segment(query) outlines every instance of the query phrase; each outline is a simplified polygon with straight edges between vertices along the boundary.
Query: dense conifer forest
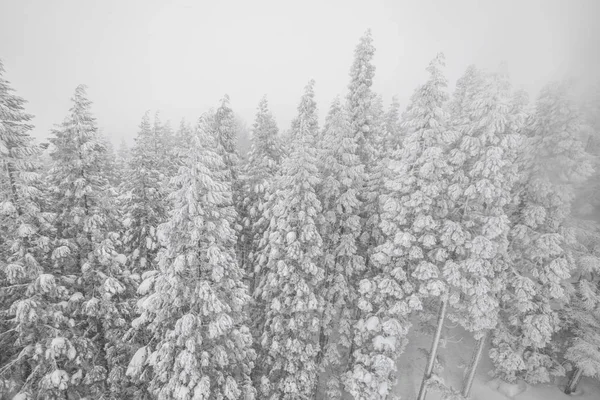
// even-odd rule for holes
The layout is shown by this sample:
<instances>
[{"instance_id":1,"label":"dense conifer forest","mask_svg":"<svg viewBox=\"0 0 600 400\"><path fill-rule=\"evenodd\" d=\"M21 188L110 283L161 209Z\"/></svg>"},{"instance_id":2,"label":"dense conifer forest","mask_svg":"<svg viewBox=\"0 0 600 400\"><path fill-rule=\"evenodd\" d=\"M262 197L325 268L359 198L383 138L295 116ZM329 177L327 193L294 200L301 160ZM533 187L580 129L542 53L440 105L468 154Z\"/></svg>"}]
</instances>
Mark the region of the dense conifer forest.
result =
<instances>
[{"instance_id":1,"label":"dense conifer forest","mask_svg":"<svg viewBox=\"0 0 600 400\"><path fill-rule=\"evenodd\" d=\"M427 338L418 400L435 393L445 399L468 399L481 358L490 357L493 377L504 384L555 384L567 393L575 392L582 377L600 377L600 87L576 94L570 82L550 82L531 100L525 91L514 89L503 65L491 72L471 65L449 93L443 54L437 54L425 68L428 75L403 108L395 98L388 106L373 89L375 47L369 30L357 43L346 89L330 104L322 127L315 98L320 83L311 80L298 91L297 114L290 127L278 127L266 96L260 100L251 126L250 149L238 146L241 128L226 94L194 122L183 121L176 127L149 112L141 117L134 145L116 148L100 131L85 84L75 88L70 107L41 144L31 134L33 119L0 62L0 399L171 399L184 400L409 399L395 388L405 377L397 370L413 337ZM451 325L472 339L468 364L441 363L439 350L447 341ZM463 386L451 385L442 378L441 370L463 368Z\"/></svg>"}]
</instances>

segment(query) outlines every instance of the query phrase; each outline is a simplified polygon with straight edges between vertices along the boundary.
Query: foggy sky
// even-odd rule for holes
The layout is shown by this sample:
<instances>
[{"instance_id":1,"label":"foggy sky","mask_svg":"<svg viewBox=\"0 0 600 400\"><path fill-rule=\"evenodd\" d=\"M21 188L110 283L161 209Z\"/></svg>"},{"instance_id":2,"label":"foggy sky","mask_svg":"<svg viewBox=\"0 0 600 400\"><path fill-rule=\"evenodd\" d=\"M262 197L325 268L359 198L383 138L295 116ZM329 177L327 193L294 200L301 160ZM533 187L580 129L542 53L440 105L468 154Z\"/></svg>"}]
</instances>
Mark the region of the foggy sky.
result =
<instances>
[{"instance_id":1,"label":"foggy sky","mask_svg":"<svg viewBox=\"0 0 600 400\"><path fill-rule=\"evenodd\" d=\"M398 95L403 109L414 89L427 78L425 67L438 51L445 52L447 65L445 71L451 88L470 63L492 70L506 60L515 87L527 89L533 96L545 82L568 75L589 77L600 70L600 29L595 27L600 11L600 0L421 0L417 1L387 0L305 0L299 1L225 0L0 0L0 56L7 71L5 76L20 95L29 101L27 111L35 115L35 137L48 137L51 127L66 117L75 87L81 83L88 85L88 94L100 127L117 145L123 136L131 143L144 111L160 109L162 120L170 119L175 128L183 116L194 123L203 111L216 106L225 93L230 95L232 108L251 126L259 98L266 93L281 131L288 129L305 85L312 77L316 80L316 97L322 121L333 98L345 94L354 48L366 28L371 28L376 49L374 90L382 94L387 107L393 95Z\"/></svg>"}]
</instances>

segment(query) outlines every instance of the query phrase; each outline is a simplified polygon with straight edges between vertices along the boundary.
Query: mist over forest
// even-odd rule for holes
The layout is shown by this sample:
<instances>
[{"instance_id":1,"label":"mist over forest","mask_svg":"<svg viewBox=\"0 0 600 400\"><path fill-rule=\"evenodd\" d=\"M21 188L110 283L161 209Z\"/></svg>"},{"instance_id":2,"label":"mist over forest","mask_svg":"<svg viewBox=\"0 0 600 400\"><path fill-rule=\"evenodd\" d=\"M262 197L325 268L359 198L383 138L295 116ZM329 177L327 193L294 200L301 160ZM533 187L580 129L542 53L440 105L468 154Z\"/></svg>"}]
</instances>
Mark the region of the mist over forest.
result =
<instances>
[{"instance_id":1,"label":"mist over forest","mask_svg":"<svg viewBox=\"0 0 600 400\"><path fill-rule=\"evenodd\" d=\"M257 1L229 4L183 1L23 1L0 4L0 399L318 400L351 399L478 400L600 399L600 42L592 12L599 8L593 1L461 2L303 2L289 5Z\"/></svg>"}]
</instances>

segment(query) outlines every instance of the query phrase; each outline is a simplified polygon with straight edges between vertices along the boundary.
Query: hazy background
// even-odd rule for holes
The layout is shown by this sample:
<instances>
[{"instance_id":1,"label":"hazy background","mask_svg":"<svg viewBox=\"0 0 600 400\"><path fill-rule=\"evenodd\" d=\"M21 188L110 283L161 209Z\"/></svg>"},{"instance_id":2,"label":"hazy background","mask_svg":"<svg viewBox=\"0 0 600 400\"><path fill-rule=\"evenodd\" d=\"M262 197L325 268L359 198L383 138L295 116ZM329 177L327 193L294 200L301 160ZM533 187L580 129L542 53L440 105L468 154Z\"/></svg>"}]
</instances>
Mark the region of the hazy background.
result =
<instances>
[{"instance_id":1,"label":"hazy background","mask_svg":"<svg viewBox=\"0 0 600 400\"><path fill-rule=\"evenodd\" d=\"M374 89L383 95L387 106L393 95L398 95L403 109L414 89L427 78L425 68L438 51L444 51L447 63L446 74L452 89L456 80L471 63L494 70L501 61L506 61L515 86L527 89L533 96L546 81L567 75L590 78L600 70L600 30L596 24L600 15L600 0L414 0L329 1L199 0L0 0L0 58L4 61L7 78L20 95L29 101L27 111L35 115L35 136L47 137L51 127L66 116L75 87L85 82L100 127L117 145L123 136L131 143L145 110L161 110L162 120L170 119L176 129L182 116L193 122L202 112L217 105L223 94L229 93L234 111L251 126L257 102L266 93L281 130L288 129L304 86L310 78L316 79L316 92L322 120L333 97L345 93L355 45L366 29L371 27L376 48Z\"/></svg>"}]
</instances>

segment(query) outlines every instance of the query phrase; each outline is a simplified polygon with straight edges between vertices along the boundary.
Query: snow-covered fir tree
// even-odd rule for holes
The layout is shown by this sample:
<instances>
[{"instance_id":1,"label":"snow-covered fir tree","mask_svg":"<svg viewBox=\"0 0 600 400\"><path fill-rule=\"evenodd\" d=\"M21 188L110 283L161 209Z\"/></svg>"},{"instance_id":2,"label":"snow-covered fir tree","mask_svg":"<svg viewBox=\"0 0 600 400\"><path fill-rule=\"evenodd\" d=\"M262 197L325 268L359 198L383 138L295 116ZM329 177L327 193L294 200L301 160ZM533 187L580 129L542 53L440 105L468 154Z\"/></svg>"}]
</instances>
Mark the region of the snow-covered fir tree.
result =
<instances>
[{"instance_id":1,"label":"snow-covered fir tree","mask_svg":"<svg viewBox=\"0 0 600 400\"><path fill-rule=\"evenodd\" d=\"M163 181L164 175L160 168L162 153L158 151L157 138L151 124L148 112L142 118L134 146L131 150L127 177L121 189L122 195L120 200L123 205L125 217L124 224L124 241L126 250L129 256L130 268L135 273L141 273L154 268L155 259L159 246L156 232L159 225L166 221L168 205L166 188Z\"/></svg>"},{"instance_id":2,"label":"snow-covered fir tree","mask_svg":"<svg viewBox=\"0 0 600 400\"><path fill-rule=\"evenodd\" d=\"M426 83L418 86L401 113L397 96L387 105L375 89L375 46L369 29L355 47L345 96L334 100L320 130L313 79L307 85L289 129L280 132L266 96L260 99L252 127L233 111L227 94L192 126L184 120L174 129L160 112L145 113L130 149L123 138L118 153L97 123L84 85L77 87L68 116L50 132L49 143L36 143L24 100L13 92L0 61L0 399L278 400L317 399L392 400L411 396L425 400L428 391L439 391L441 399L465 400L483 374L476 369L489 348L494 385L508 396L511 388L553 381L567 394L575 394L600 376L600 90L585 81L547 84L531 107L526 91L512 88L506 69L491 74L470 65L449 97L442 53L430 61ZM418 395L414 392L415 358L424 350L425 368ZM450 336L466 334L476 339L457 342ZM454 342L461 355L445 345Z\"/></svg>"},{"instance_id":3,"label":"snow-covered fir tree","mask_svg":"<svg viewBox=\"0 0 600 400\"><path fill-rule=\"evenodd\" d=\"M79 86L76 90L69 116L53 132L53 166L49 175L54 189L51 205L56 214L52 248L51 266L37 277L28 290L31 295L13 306L19 324L28 327L29 332L20 341L25 347L23 355L32 363L32 370L22 390L35 398L69 398L73 396L94 396L105 392L107 378L118 375L118 356L113 357L111 350L120 344L113 332L122 330L124 323L122 316L128 310L121 307L120 299L128 285L121 283L124 257L115 251L111 243L118 243L118 239L110 233L109 216L105 197L106 181L100 176L103 147L98 137L95 121L90 112L90 104L85 95L85 86Z\"/></svg>"},{"instance_id":4,"label":"snow-covered fir tree","mask_svg":"<svg viewBox=\"0 0 600 400\"><path fill-rule=\"evenodd\" d=\"M464 114L469 106L472 96L480 90L481 77L482 73L475 65L469 65L463 75L457 80L455 89L451 100L447 104L448 112L453 116L452 118L454 123L458 123L459 121L457 117Z\"/></svg>"},{"instance_id":5,"label":"snow-covered fir tree","mask_svg":"<svg viewBox=\"0 0 600 400\"><path fill-rule=\"evenodd\" d=\"M103 167L102 174L108 181L111 188L116 188L121 184L123 177L118 169L118 159L112 141L105 133L99 132L99 139L104 147L105 151L103 155L103 159L102 166Z\"/></svg>"},{"instance_id":6,"label":"snow-covered fir tree","mask_svg":"<svg viewBox=\"0 0 600 400\"><path fill-rule=\"evenodd\" d=\"M49 252L50 216L43 212L44 201L36 159L41 155L41 148L35 144L29 133L32 127L29 122L33 116L26 113L24 107L26 101L15 94L8 81L4 79L4 69L0 60L0 228L2 232L0 243L0 349L0 397L11 398L19 392L27 393L26 383L34 366L26 346L35 341L40 329L37 316L45 317L47 307L47 300L36 282L47 270L47 257Z\"/></svg>"},{"instance_id":7,"label":"snow-covered fir tree","mask_svg":"<svg viewBox=\"0 0 600 400\"><path fill-rule=\"evenodd\" d=\"M374 95L371 89L375 72L375 68L372 62L375 51L371 32L369 29L361 38L355 49L354 56L354 60L350 72L350 83L348 89L347 104L352 132L356 138L362 163L367 166L372 161L376 159L372 134L373 127L372 116L372 104L374 99Z\"/></svg>"},{"instance_id":8,"label":"snow-covered fir tree","mask_svg":"<svg viewBox=\"0 0 600 400\"><path fill-rule=\"evenodd\" d=\"M179 127L174 136L174 147L173 152L177 161L177 166L181 165L185 163L185 158L186 150L189 146L194 134L194 130L192 126L186 119L181 119Z\"/></svg>"},{"instance_id":9,"label":"snow-covered fir tree","mask_svg":"<svg viewBox=\"0 0 600 400\"><path fill-rule=\"evenodd\" d=\"M146 345L139 348L132 359L128 371L129 376L138 376L151 367L150 391L159 399L192 398L251 399L255 398L250 376L255 356L251 347L252 336L244 320L243 310L250 299L235 255L236 235L233 226L237 215L232 204L231 183L220 174L226 165L218 151L210 119L203 116L199 121L188 152L185 164L171 183L177 188L171 195L174 207L167 222L159 227L159 236L163 245L158 257L158 269L146 272L138 292L146 296L138 302L141 314L133 323L134 327L148 329L152 338Z\"/></svg>"},{"instance_id":10,"label":"snow-covered fir tree","mask_svg":"<svg viewBox=\"0 0 600 400\"><path fill-rule=\"evenodd\" d=\"M145 272L154 270L158 267L156 257L160 248L158 237L158 227L167 220L169 206L167 185L165 183L164 164L162 160L163 152L159 150L161 139L151 123L148 111L142 118L134 145L130 152L126 178L120 189L119 203L123 213L122 229L123 235L123 246L127 259L127 265L139 285L141 277ZM123 351L123 357L130 358L148 339L148 333L140 329L130 328L124 338L128 346ZM123 379L126 393L136 398L143 398L149 396L146 389L148 376L128 376ZM128 300L133 310L139 295L130 296Z\"/></svg>"},{"instance_id":11,"label":"snow-covered fir tree","mask_svg":"<svg viewBox=\"0 0 600 400\"><path fill-rule=\"evenodd\" d=\"M29 122L33 116L25 112L24 108L25 100L15 94L10 84L3 76L5 72L2 62L0 62L0 152L2 173L0 175L0 199L12 212L8 212L6 217L0 217L0 228L7 233L10 228L6 224L10 225L14 224L14 212L19 212L19 174L24 175L28 169L27 164L32 155L38 155L40 149L35 146L29 132L33 127ZM1 238L0 245L4 244Z\"/></svg>"},{"instance_id":12,"label":"snow-covered fir tree","mask_svg":"<svg viewBox=\"0 0 600 400\"><path fill-rule=\"evenodd\" d=\"M520 167L527 173L517 212L518 220L511 232L511 245L509 249L511 265L506 277L507 287L502 297L504 311L499 325L493 332L491 355L496 375L507 381L523 379L531 383L548 382L552 375L561 375L564 369L558 364L556 350L552 341L554 335L560 328L559 311L568 299L569 285L567 281L574 266L572 249L575 233L566 224L575 195L575 187L587 179L592 171L591 163L581 140L581 117L568 96L568 88L566 84L554 83L543 88L537 100L535 112L527 128L526 153Z\"/></svg>"},{"instance_id":13,"label":"snow-covered fir tree","mask_svg":"<svg viewBox=\"0 0 600 400\"><path fill-rule=\"evenodd\" d=\"M131 150L126 141L124 137L122 137L117 150L116 155L116 165L117 171L121 174L125 174L128 170L128 165L131 154Z\"/></svg>"},{"instance_id":14,"label":"snow-covered fir tree","mask_svg":"<svg viewBox=\"0 0 600 400\"><path fill-rule=\"evenodd\" d=\"M384 137L382 138L384 154L390 156L402 144L402 128L400 124L400 104L397 97L394 96L388 109L384 116L384 122L385 126Z\"/></svg>"},{"instance_id":15,"label":"snow-covered fir tree","mask_svg":"<svg viewBox=\"0 0 600 400\"><path fill-rule=\"evenodd\" d=\"M239 156L237 152L237 132L235 118L233 111L230 106L230 100L228 95L224 95L220 105L217 109L214 118L214 130L218 143L218 148L228 171L228 178L232 182L234 190L237 189L239 174ZM236 193L233 194L235 198Z\"/></svg>"},{"instance_id":16,"label":"snow-covered fir tree","mask_svg":"<svg viewBox=\"0 0 600 400\"><path fill-rule=\"evenodd\" d=\"M242 184L240 177L241 162L237 149L237 125L233 111L231 108L229 96L225 95L221 100L212 120L213 124L213 130L217 143L217 150L223 159L225 167L222 173L225 179L229 181L232 189L233 203L236 210L237 220L235 221L234 228L237 232L238 242L236 250L238 257L242 263L245 256L242 251L244 248L244 238L242 232L242 225L245 218L243 205Z\"/></svg>"},{"instance_id":17,"label":"snow-covered fir tree","mask_svg":"<svg viewBox=\"0 0 600 400\"><path fill-rule=\"evenodd\" d=\"M359 157L365 169L366 177L360 196L363 206L361 213L362 221L361 252L365 253L367 269L370 265L370 256L376 246L382 242L383 237L379 227L380 223L379 195L382 187L385 161L381 156L381 149L385 135L383 130L384 126L380 121L383 110L380 99L371 89L375 72L375 67L372 62L375 51L371 31L368 31L361 37L354 53L354 60L350 70L350 82L348 88L346 108L347 107L352 134L355 138L358 148Z\"/></svg>"},{"instance_id":18,"label":"snow-covered fir tree","mask_svg":"<svg viewBox=\"0 0 600 400\"><path fill-rule=\"evenodd\" d=\"M594 173L578 190L578 195L572 210L573 225L576 230L576 242L573 248L576 268L571 274L571 281L574 286L569 302L563 310L562 317L565 331L562 340L566 341L565 358L571 365L570 379L565 389L566 395L576 391L580 380L584 376L594 377L600 375L600 287L599 283L600 265L600 201L600 85L597 84L592 90L591 96L582 105L584 124L589 127L586 142L586 151L592 155L594 164Z\"/></svg>"},{"instance_id":19,"label":"snow-covered fir tree","mask_svg":"<svg viewBox=\"0 0 600 400\"><path fill-rule=\"evenodd\" d=\"M263 245L263 236L268 226L269 218L266 214L266 206L268 199L272 194L272 184L280 166L282 155L281 145L277 126L273 116L268 106L268 102L266 96L260 100L252 129L251 148L243 175L243 199L241 200L244 220L242 222L243 228L240 238L239 256L243 267L250 281L250 290L252 294L260 273L258 268L261 264L260 259L267 256L261 251Z\"/></svg>"},{"instance_id":20,"label":"snow-covered fir tree","mask_svg":"<svg viewBox=\"0 0 600 400\"><path fill-rule=\"evenodd\" d=\"M154 118L151 129L152 134L152 138L151 142L158 157L158 162L157 166L162 174L162 179L165 184L169 183L171 178L177 173L178 169L177 158L174 150L176 150L175 141L175 135L171 126L170 121L162 122L159 111L155 111Z\"/></svg>"},{"instance_id":21,"label":"snow-covered fir tree","mask_svg":"<svg viewBox=\"0 0 600 400\"><path fill-rule=\"evenodd\" d=\"M594 206L599 200L594 196L597 192L586 187L581 189L572 214L574 227L576 231L576 241L572 249L575 261L575 268L571 275L571 279L574 289L570 294L570 298L561 313L561 318L564 330L562 340L565 348L564 357L571 365L571 375L564 393L571 394L576 390L581 377L586 376L594 377L600 375L600 288L598 284L600 268L600 228L594 214L598 214L598 208ZM599 177L598 170L598 155L594 154L595 173L585 186L594 187Z\"/></svg>"},{"instance_id":22,"label":"snow-covered fir tree","mask_svg":"<svg viewBox=\"0 0 600 400\"><path fill-rule=\"evenodd\" d=\"M451 169L447 163L444 152L447 141L447 117L442 108L447 96L444 91L446 84L440 69L443 64L443 56L439 55L429 66L430 80L416 91L411 100L410 110L404 121L407 132L402 149L396 149L385 182L385 191L382 197L382 217L381 227L386 239L384 243L377 247L372 259L374 269L359 283L360 299L358 303L363 315L357 326L357 362L347 380L350 393L356 398L389 398L396 379L395 361L406 343L406 335L410 326L407 317L411 311L421 309L421 298L425 296L441 296L445 291L441 270L445 262L451 258L451 250L447 249L440 236L448 215L448 206L445 194Z\"/></svg>"},{"instance_id":23,"label":"snow-covered fir tree","mask_svg":"<svg viewBox=\"0 0 600 400\"><path fill-rule=\"evenodd\" d=\"M516 161L521 142L520 128L523 115L511 112L512 92L506 76L501 73L485 74L474 75L474 87L466 86L465 91L473 90L473 94L453 118L454 127L458 132L459 138L451 152L449 160L457 171L448 190L450 198L455 207L453 219L459 225L448 231L448 235L462 236L464 241L459 250L459 257L445 267L444 274L449 283L459 291L461 299L451 298L455 311L451 315L468 330L479 334L496 326L499 307L496 296L503 288L504 274L508 264L506 257L510 227L509 209L512 199L514 186L519 178ZM458 86L454 101L459 102L463 88ZM468 68L466 78L471 77L472 69Z\"/></svg>"},{"instance_id":24,"label":"snow-covered fir tree","mask_svg":"<svg viewBox=\"0 0 600 400\"><path fill-rule=\"evenodd\" d=\"M0 150L2 174L0 176L0 201L10 201L16 212L19 206L18 179L18 174L24 174L27 168L23 168L32 155L39 153L39 149L34 144L29 132L33 127L29 122L33 116L25 112L24 108L25 100L15 94L9 82L3 76L5 72L2 62L0 60L0 130ZM4 220L0 218L0 224L3 224ZM7 227L0 225L3 229L7 229ZM8 217L11 222L14 218Z\"/></svg>"},{"instance_id":25,"label":"snow-covered fir tree","mask_svg":"<svg viewBox=\"0 0 600 400\"><path fill-rule=\"evenodd\" d=\"M353 328L357 318L357 297L356 277L365 271L364 259L360 253L359 239L361 232L360 214L361 204L358 196L364 182L364 168L358 156L358 147L350 126L348 115L337 98L333 103L328 114L323 134L324 154L322 165L323 178L320 193L325 221L321 228L321 234L323 241L325 275L324 292L324 308L319 339L321 371L321 390L325 391L325 399L340 399L342 395L341 377L347 368L348 359L353 340Z\"/></svg>"},{"instance_id":26,"label":"snow-covered fir tree","mask_svg":"<svg viewBox=\"0 0 600 400\"><path fill-rule=\"evenodd\" d=\"M242 163L247 163L249 154L251 147L251 128L249 128L245 120L241 116L236 114L235 117L236 135L237 141L236 146L239 157Z\"/></svg>"},{"instance_id":27,"label":"snow-covered fir tree","mask_svg":"<svg viewBox=\"0 0 600 400\"><path fill-rule=\"evenodd\" d=\"M322 207L317 195L317 186L320 182L317 165L317 151L314 146L318 132L317 108L314 98L314 81L310 81L298 107L298 115L292 123L292 153L283 161L281 175L275 180L275 198L269 203L271 219L266 235L268 243L264 250L266 257L261 268L260 282L255 295L262 302L265 314L260 345L259 365L262 369L258 384L263 399L281 399L314 398L318 374L319 336L320 318L323 307L323 286L324 278L322 238L319 234Z\"/></svg>"}]
</instances>

